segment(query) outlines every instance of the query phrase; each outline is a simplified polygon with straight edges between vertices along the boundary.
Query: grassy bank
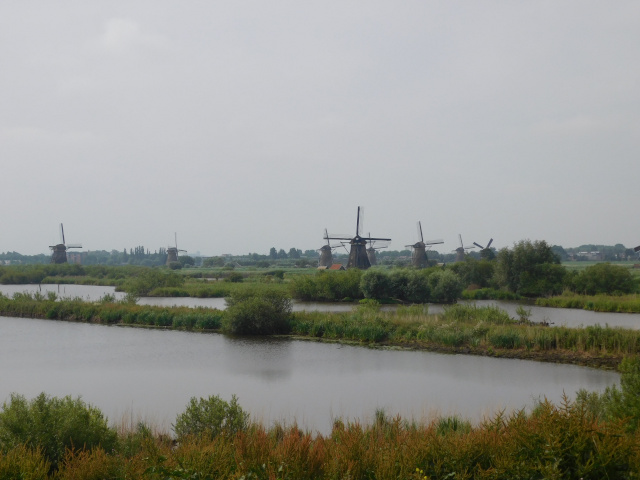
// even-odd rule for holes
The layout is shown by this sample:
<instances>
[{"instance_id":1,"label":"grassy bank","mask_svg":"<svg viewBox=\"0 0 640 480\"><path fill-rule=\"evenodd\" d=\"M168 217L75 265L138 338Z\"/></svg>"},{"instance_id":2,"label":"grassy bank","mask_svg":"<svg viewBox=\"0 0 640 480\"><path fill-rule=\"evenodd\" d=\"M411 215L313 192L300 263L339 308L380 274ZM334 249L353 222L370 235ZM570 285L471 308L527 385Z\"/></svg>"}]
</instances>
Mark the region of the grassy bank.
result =
<instances>
[{"instance_id":1,"label":"grassy bank","mask_svg":"<svg viewBox=\"0 0 640 480\"><path fill-rule=\"evenodd\" d=\"M610 295L580 295L568 293L564 295L546 298L537 298L536 305L548 307L582 309L600 312L623 313L640 313L640 296L636 294L616 296Z\"/></svg>"},{"instance_id":2,"label":"grassy bank","mask_svg":"<svg viewBox=\"0 0 640 480\"><path fill-rule=\"evenodd\" d=\"M141 306L133 303L114 302L109 296L98 302L87 302L80 300L56 300L55 294L17 294L11 299L0 295L0 315L109 324L158 327L191 330L206 330L244 334L275 333L316 340L355 343L369 346L392 347L577 364L601 368L615 368L624 356L640 354L640 331L591 325L584 328L550 327L510 318L508 314L495 306L479 307L466 304L452 305L442 314L429 314L425 306L400 307L394 312L381 311L377 302L367 302L349 312L336 313L324 312L291 312L278 291L272 291L271 296L254 291L253 295L239 294L232 309L223 311L207 308Z\"/></svg>"}]
</instances>

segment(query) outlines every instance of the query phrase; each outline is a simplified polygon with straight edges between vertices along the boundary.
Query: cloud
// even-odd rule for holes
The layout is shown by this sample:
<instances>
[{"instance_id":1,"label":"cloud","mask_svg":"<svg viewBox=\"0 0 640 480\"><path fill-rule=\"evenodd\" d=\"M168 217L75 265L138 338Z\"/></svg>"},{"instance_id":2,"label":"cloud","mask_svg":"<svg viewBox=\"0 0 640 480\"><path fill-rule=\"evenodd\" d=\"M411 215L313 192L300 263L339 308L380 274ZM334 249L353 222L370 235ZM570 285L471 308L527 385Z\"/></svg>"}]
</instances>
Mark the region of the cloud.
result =
<instances>
[{"instance_id":1,"label":"cloud","mask_svg":"<svg viewBox=\"0 0 640 480\"><path fill-rule=\"evenodd\" d=\"M622 126L618 120L610 117L600 117L593 115L579 115L561 119L546 119L534 125L533 130L538 133L564 136L571 135L588 135L596 133L616 130Z\"/></svg>"},{"instance_id":2,"label":"cloud","mask_svg":"<svg viewBox=\"0 0 640 480\"><path fill-rule=\"evenodd\" d=\"M98 139L93 133L84 131L67 131L57 132L49 129L27 126L17 126L3 129L0 129L0 139L8 143L12 143L24 145L29 145L38 144L50 147L62 147L67 148L75 146L83 146L95 144Z\"/></svg>"},{"instance_id":3,"label":"cloud","mask_svg":"<svg viewBox=\"0 0 640 480\"><path fill-rule=\"evenodd\" d=\"M167 44L167 40L162 36L143 32L139 24L130 18L112 18L107 21L105 25L105 29L100 41L101 46L107 51L113 53L119 53L141 47L146 48L164 48Z\"/></svg>"}]
</instances>

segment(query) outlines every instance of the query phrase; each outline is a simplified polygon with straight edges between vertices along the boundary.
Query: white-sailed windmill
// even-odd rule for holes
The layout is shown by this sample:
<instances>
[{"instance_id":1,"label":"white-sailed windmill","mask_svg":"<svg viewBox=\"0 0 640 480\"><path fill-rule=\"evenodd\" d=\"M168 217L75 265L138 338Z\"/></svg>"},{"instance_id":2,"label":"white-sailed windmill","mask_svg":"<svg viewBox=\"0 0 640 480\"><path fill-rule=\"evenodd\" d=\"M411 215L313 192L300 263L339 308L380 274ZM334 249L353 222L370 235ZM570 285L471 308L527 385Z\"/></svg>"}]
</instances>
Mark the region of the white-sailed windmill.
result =
<instances>
[{"instance_id":1,"label":"white-sailed windmill","mask_svg":"<svg viewBox=\"0 0 640 480\"><path fill-rule=\"evenodd\" d=\"M174 232L175 246L176 247L168 247L167 250L167 258L166 265L168 265L173 262L178 262L178 252L186 252L186 250L184 250L178 249L177 242L177 233Z\"/></svg>"},{"instance_id":2,"label":"white-sailed windmill","mask_svg":"<svg viewBox=\"0 0 640 480\"><path fill-rule=\"evenodd\" d=\"M417 229L419 241L412 245L405 245L405 247L412 247L412 266L419 268L424 268L428 266L428 259L426 251L433 245L445 243L442 239L424 241L422 229L420 220L417 224Z\"/></svg>"},{"instance_id":3,"label":"white-sailed windmill","mask_svg":"<svg viewBox=\"0 0 640 480\"><path fill-rule=\"evenodd\" d=\"M464 261L466 252L468 250L475 248L475 245L464 246L462 239L461 234L459 234L460 247L456 248L455 252L456 254L456 262Z\"/></svg>"},{"instance_id":4,"label":"white-sailed windmill","mask_svg":"<svg viewBox=\"0 0 640 480\"><path fill-rule=\"evenodd\" d=\"M67 255L66 253L67 249L76 248L82 248L82 244L66 244L65 239L63 225L61 222L60 227L60 237L61 243L53 246L49 246L52 252L50 263L54 264L58 264L67 263Z\"/></svg>"},{"instance_id":5,"label":"white-sailed windmill","mask_svg":"<svg viewBox=\"0 0 640 480\"><path fill-rule=\"evenodd\" d=\"M338 240L349 241L350 247L347 268L351 268L368 269L371 265L370 261L367 254L367 243L371 241L384 241L389 242L392 240L388 238L383 238L363 237L361 234L363 228L361 220L362 207L358 207L356 230L356 234L354 237L344 236L332 236L326 235L324 240Z\"/></svg>"}]
</instances>

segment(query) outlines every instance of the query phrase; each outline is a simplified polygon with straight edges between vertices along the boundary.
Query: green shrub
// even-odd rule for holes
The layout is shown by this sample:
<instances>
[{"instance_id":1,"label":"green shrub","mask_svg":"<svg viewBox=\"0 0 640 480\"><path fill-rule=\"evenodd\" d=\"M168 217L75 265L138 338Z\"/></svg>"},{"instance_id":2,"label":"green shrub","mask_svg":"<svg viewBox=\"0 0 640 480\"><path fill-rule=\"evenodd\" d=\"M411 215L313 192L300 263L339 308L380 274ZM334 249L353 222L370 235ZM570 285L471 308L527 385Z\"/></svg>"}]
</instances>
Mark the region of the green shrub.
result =
<instances>
[{"instance_id":1,"label":"green shrub","mask_svg":"<svg viewBox=\"0 0 640 480\"><path fill-rule=\"evenodd\" d=\"M232 272L225 276L224 281L227 282L234 283L238 283L242 282L244 277L241 273L237 272Z\"/></svg>"},{"instance_id":2,"label":"green shrub","mask_svg":"<svg viewBox=\"0 0 640 480\"><path fill-rule=\"evenodd\" d=\"M129 293L139 296L146 296L154 289L162 287L179 287L184 285L184 277L172 272L167 272L163 270L155 268L145 268L142 272L135 276L128 279L124 286L124 290Z\"/></svg>"},{"instance_id":3,"label":"green shrub","mask_svg":"<svg viewBox=\"0 0 640 480\"><path fill-rule=\"evenodd\" d=\"M116 444L116 433L108 427L107 422L100 410L83 402L80 398L74 399L69 396L62 398L50 397L42 393L29 402L23 395L12 394L9 403L4 402L0 416L0 447L5 452L22 445L35 449L41 449L43 456L55 468L63 458L67 449L89 449L100 446L109 452Z\"/></svg>"},{"instance_id":4,"label":"green shrub","mask_svg":"<svg viewBox=\"0 0 640 480\"><path fill-rule=\"evenodd\" d=\"M612 265L608 263L600 263L586 268L577 274L573 279L573 288L576 292L588 295L605 294L621 294L636 292L637 285L629 269L618 265Z\"/></svg>"},{"instance_id":5,"label":"green shrub","mask_svg":"<svg viewBox=\"0 0 640 480\"><path fill-rule=\"evenodd\" d=\"M209 396L207 399L192 397L189 404L184 412L179 414L173 427L179 442L189 437L198 437L211 440L220 435L230 436L245 430L249 423L249 415L238 405L236 396L232 395L231 402L226 402L218 396Z\"/></svg>"},{"instance_id":6,"label":"green shrub","mask_svg":"<svg viewBox=\"0 0 640 480\"><path fill-rule=\"evenodd\" d=\"M378 270L370 269L363 274L360 281L360 288L366 299L387 299L390 295L390 282L387 274Z\"/></svg>"},{"instance_id":7,"label":"green shrub","mask_svg":"<svg viewBox=\"0 0 640 480\"><path fill-rule=\"evenodd\" d=\"M438 303L455 303L461 295L464 288L458 276L454 272L447 270L433 272L428 278L428 282L431 292L431 301Z\"/></svg>"},{"instance_id":8,"label":"green shrub","mask_svg":"<svg viewBox=\"0 0 640 480\"><path fill-rule=\"evenodd\" d=\"M292 301L289 295L281 291L275 290L263 290L259 292L253 291L237 291L226 297L227 309L223 318L222 328L224 332L239 335L265 335L287 333L290 329L290 320L292 309Z\"/></svg>"}]
</instances>

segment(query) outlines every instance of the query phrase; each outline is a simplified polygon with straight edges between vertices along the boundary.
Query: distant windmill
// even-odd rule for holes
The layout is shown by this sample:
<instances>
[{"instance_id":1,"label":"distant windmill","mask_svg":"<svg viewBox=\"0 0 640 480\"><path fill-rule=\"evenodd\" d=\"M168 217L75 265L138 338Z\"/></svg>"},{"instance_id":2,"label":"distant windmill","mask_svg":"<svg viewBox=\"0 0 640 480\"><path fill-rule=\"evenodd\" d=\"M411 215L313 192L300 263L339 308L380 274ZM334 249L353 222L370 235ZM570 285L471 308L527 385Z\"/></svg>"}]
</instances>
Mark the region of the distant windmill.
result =
<instances>
[{"instance_id":1,"label":"distant windmill","mask_svg":"<svg viewBox=\"0 0 640 480\"><path fill-rule=\"evenodd\" d=\"M412 245L407 245L404 247L412 247L412 265L417 268L424 268L428 266L428 259L426 251L429 247L430 249L432 245L445 243L442 239L424 241L422 229L420 220L417 227L419 241Z\"/></svg>"},{"instance_id":2,"label":"distant windmill","mask_svg":"<svg viewBox=\"0 0 640 480\"><path fill-rule=\"evenodd\" d=\"M468 246L464 246L461 235L459 234L460 247L456 248L455 252L456 254L456 262L463 261L465 260L465 256L466 250L470 250L476 247L473 245Z\"/></svg>"},{"instance_id":3,"label":"distant windmill","mask_svg":"<svg viewBox=\"0 0 640 480\"><path fill-rule=\"evenodd\" d=\"M473 242L473 244L481 249L480 252L481 258L490 260L496 257L493 251L490 247L493 241L493 238L491 238L485 247L475 242Z\"/></svg>"},{"instance_id":4,"label":"distant windmill","mask_svg":"<svg viewBox=\"0 0 640 480\"><path fill-rule=\"evenodd\" d=\"M319 250L320 255L318 265L320 267L325 267L330 268L333 264L333 250L339 246L334 246L330 245L328 238L328 233L326 228L325 230L324 238L327 239L327 244L322 246Z\"/></svg>"},{"instance_id":5,"label":"distant windmill","mask_svg":"<svg viewBox=\"0 0 640 480\"><path fill-rule=\"evenodd\" d=\"M167 258L166 265L168 265L173 262L178 262L178 252L186 252L186 250L182 250L178 249L177 242L177 233L174 233L175 239L175 247L168 247L167 250L167 254L168 254Z\"/></svg>"},{"instance_id":6,"label":"distant windmill","mask_svg":"<svg viewBox=\"0 0 640 480\"><path fill-rule=\"evenodd\" d=\"M382 242L379 240L375 240L371 238L371 234L369 232L369 236L367 240L369 244L369 246L366 251L367 251L367 256L371 265L372 266L377 265L377 260L376 251L388 247L388 242Z\"/></svg>"},{"instance_id":7,"label":"distant windmill","mask_svg":"<svg viewBox=\"0 0 640 480\"><path fill-rule=\"evenodd\" d=\"M63 225L61 222L60 227L60 235L61 243L54 246L49 246L52 252L50 263L54 264L58 264L67 263L67 259L66 250L72 248L82 248L82 245L78 244L66 244L64 234Z\"/></svg>"},{"instance_id":8,"label":"distant windmill","mask_svg":"<svg viewBox=\"0 0 640 480\"><path fill-rule=\"evenodd\" d=\"M640 259L640 246L638 246L633 249L636 254L637 254L639 259Z\"/></svg>"},{"instance_id":9,"label":"distant windmill","mask_svg":"<svg viewBox=\"0 0 640 480\"><path fill-rule=\"evenodd\" d=\"M362 237L361 234L362 227L361 222L361 212L362 208L358 207L356 230L356 234L354 237L342 236L325 236L325 240L340 240L349 241L350 246L347 268L354 268L367 269L372 265L367 254L367 242L376 241L386 241L390 243L391 239L385 238Z\"/></svg>"}]
</instances>

